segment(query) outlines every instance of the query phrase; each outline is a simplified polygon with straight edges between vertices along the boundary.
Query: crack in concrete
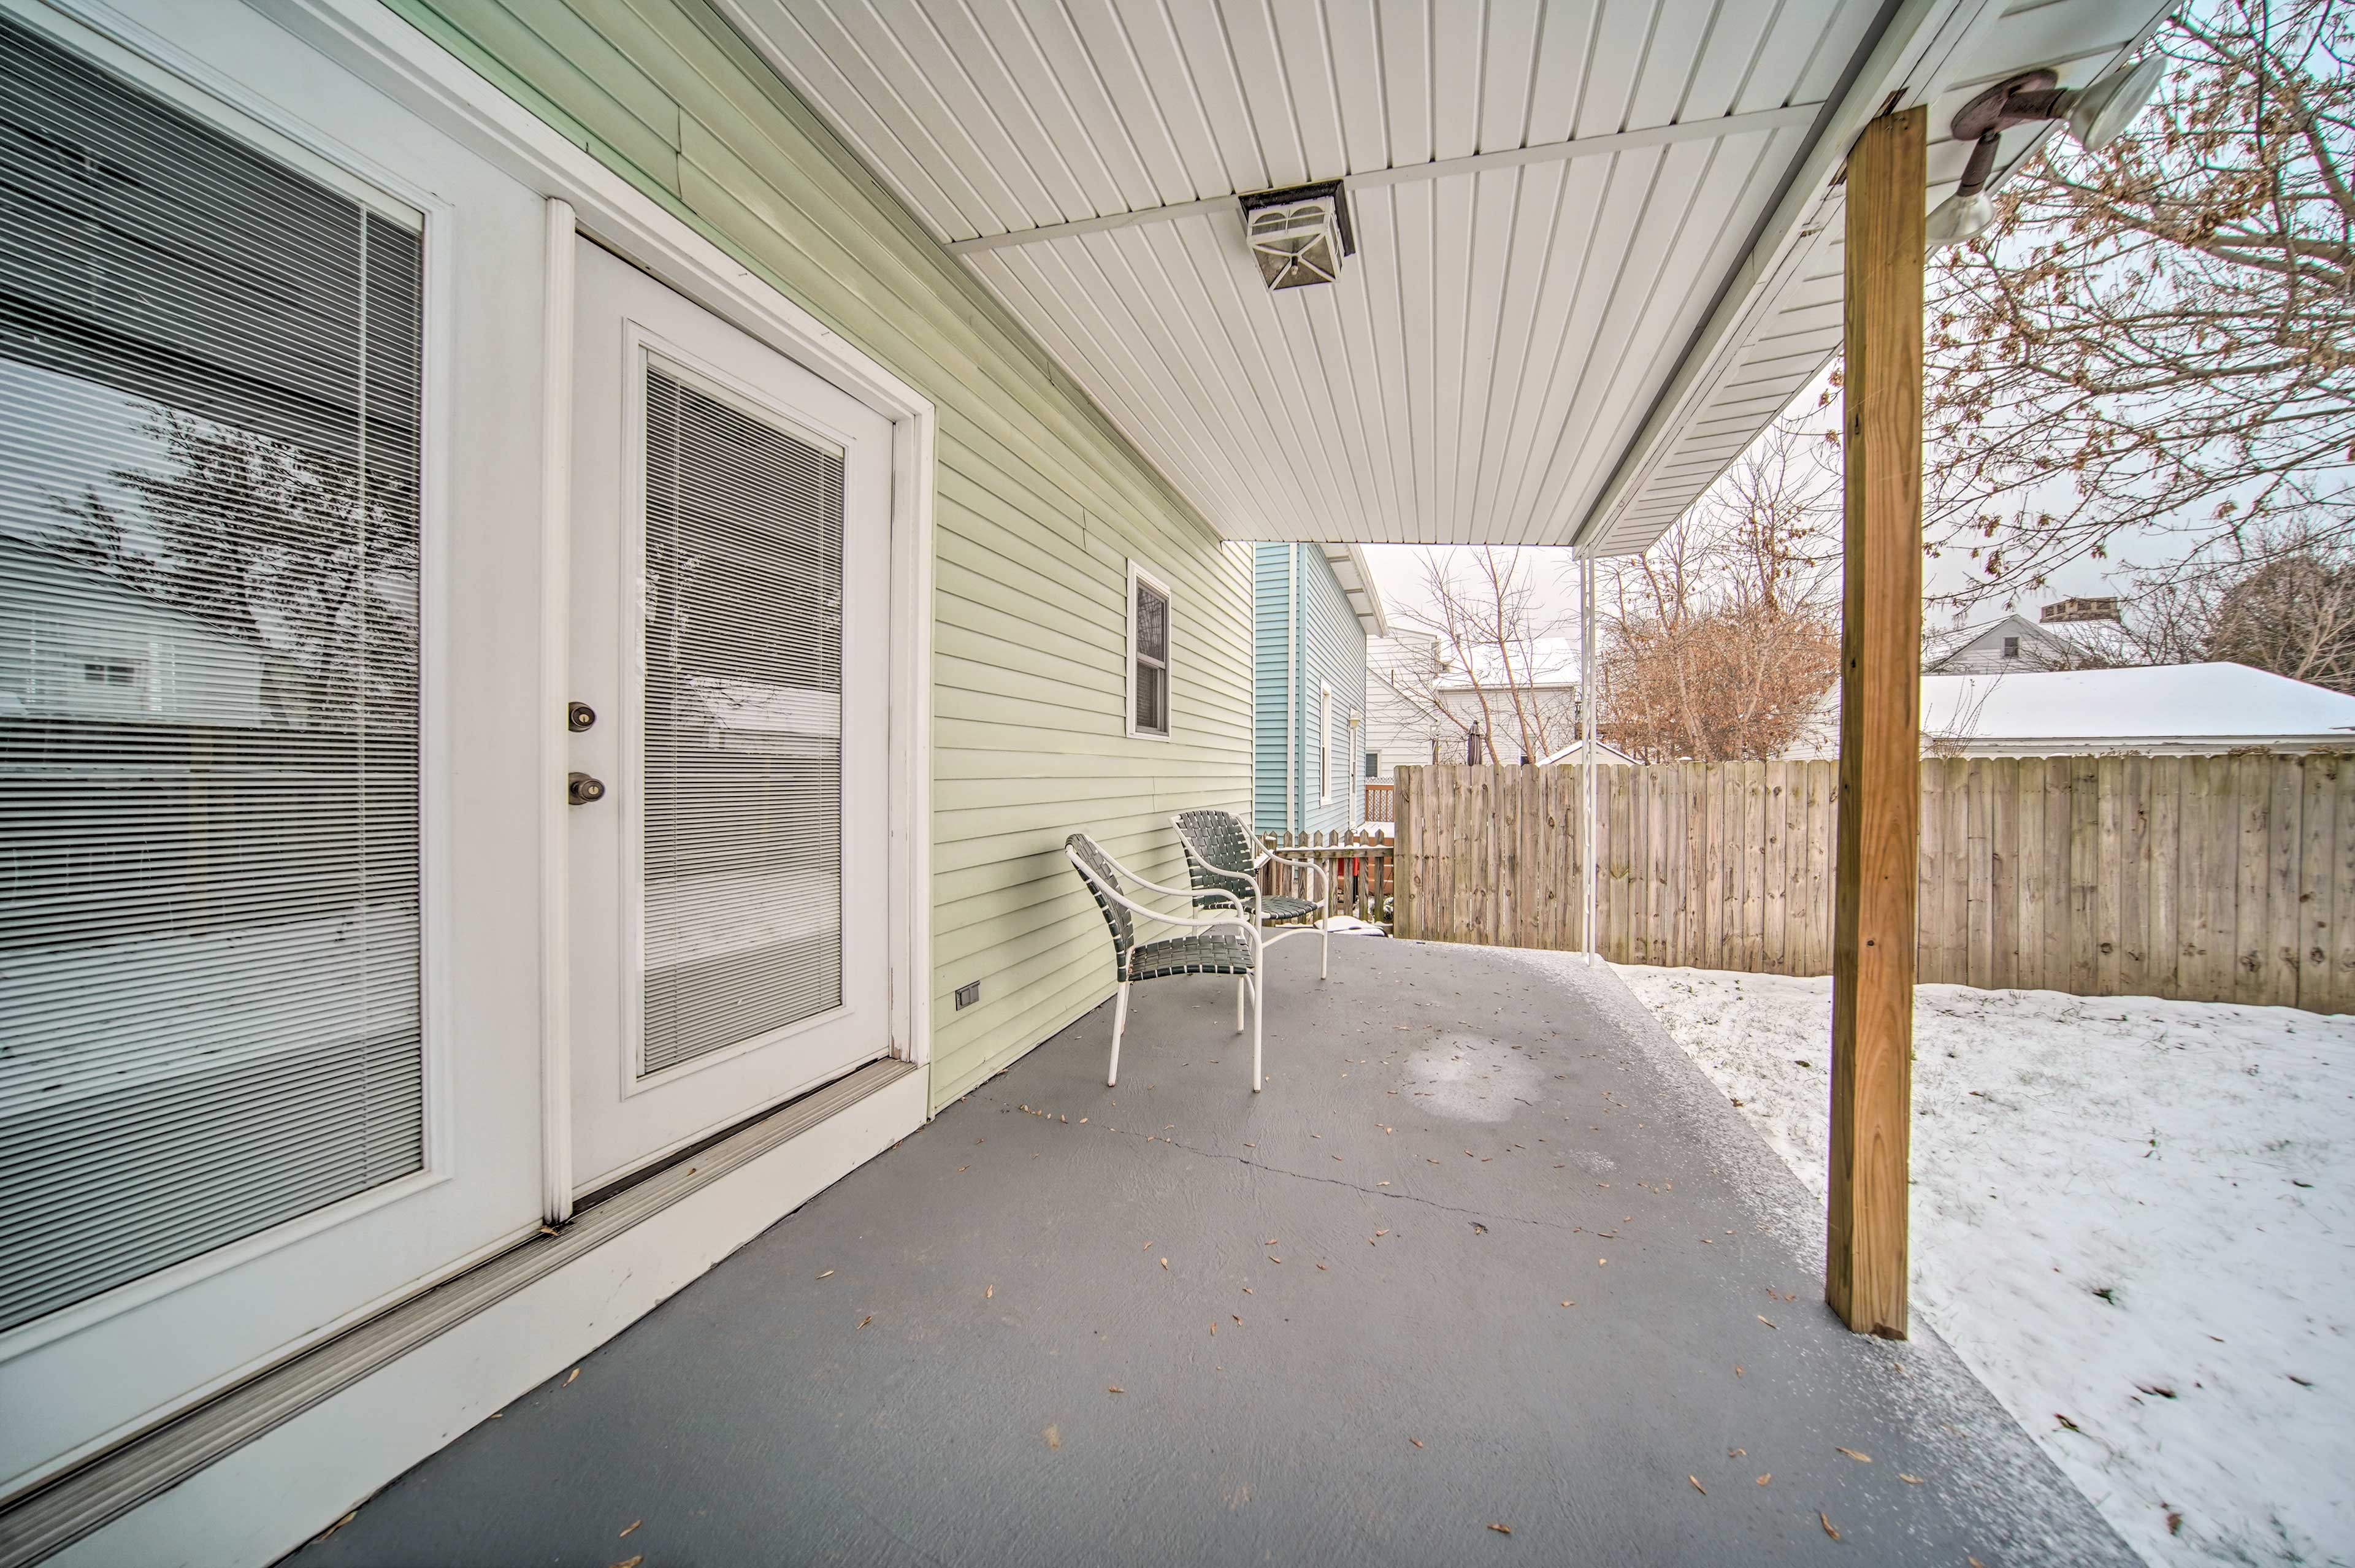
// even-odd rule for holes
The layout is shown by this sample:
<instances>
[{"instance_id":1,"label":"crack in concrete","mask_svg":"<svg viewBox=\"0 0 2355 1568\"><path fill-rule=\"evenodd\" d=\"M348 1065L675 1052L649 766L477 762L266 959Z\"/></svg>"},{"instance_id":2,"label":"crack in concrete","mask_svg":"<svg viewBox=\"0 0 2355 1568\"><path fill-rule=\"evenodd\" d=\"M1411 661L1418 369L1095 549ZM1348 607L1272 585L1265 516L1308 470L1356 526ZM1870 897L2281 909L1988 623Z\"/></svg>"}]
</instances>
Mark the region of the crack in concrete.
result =
<instances>
[{"instance_id":1,"label":"crack in concrete","mask_svg":"<svg viewBox=\"0 0 2355 1568\"><path fill-rule=\"evenodd\" d=\"M1334 1186L1376 1199L1402 1201L1471 1219L1487 1219L1572 1233L1582 1231L1582 1227L1492 1210L1467 1209L1412 1194L1366 1187L1357 1182L1294 1170L1242 1156L1205 1149L1156 1134L1124 1133L1108 1126L1098 1129L1109 1135L1154 1141L1201 1158L1231 1161L1253 1169L1313 1183Z\"/></svg>"}]
</instances>

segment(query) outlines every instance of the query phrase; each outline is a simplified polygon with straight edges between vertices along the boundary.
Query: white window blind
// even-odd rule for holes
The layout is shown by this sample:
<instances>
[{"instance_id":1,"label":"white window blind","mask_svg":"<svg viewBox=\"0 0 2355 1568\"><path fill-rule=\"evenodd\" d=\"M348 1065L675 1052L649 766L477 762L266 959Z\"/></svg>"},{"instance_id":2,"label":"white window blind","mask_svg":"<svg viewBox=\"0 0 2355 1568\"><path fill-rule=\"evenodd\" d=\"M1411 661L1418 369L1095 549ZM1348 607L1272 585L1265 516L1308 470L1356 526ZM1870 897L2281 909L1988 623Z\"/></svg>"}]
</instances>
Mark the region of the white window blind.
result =
<instances>
[{"instance_id":1,"label":"white window blind","mask_svg":"<svg viewBox=\"0 0 2355 1568\"><path fill-rule=\"evenodd\" d=\"M16 1325L421 1168L422 1154L417 673L421 248L415 217L358 202L16 24L0 17L0 1328Z\"/></svg>"},{"instance_id":2,"label":"white window blind","mask_svg":"<svg viewBox=\"0 0 2355 1568\"><path fill-rule=\"evenodd\" d=\"M760 1038L842 1002L842 667L844 466L841 452L816 444L657 364L647 367L645 677L645 942L643 1074ZM880 713L847 716L850 722L885 723Z\"/></svg>"}]
</instances>

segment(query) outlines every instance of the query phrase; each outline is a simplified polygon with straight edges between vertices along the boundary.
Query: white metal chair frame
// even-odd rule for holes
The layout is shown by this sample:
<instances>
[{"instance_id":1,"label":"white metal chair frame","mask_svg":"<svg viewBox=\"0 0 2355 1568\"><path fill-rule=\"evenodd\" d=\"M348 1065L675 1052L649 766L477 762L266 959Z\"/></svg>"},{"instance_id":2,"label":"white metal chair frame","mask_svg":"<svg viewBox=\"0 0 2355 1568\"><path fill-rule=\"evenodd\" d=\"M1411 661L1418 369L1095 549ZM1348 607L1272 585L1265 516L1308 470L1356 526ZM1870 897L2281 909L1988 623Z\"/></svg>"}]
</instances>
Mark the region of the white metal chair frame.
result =
<instances>
[{"instance_id":1,"label":"white metal chair frame","mask_svg":"<svg viewBox=\"0 0 2355 1568\"><path fill-rule=\"evenodd\" d=\"M1163 925L1199 930L1230 929L1242 933L1250 948L1251 973L1236 976L1236 1033L1243 1032L1246 994L1250 999L1252 1033L1252 1087L1254 1093L1263 1090L1263 999L1262 987L1265 939L1254 922L1242 916L1240 903L1231 893L1220 893L1238 909L1234 916L1189 917L1170 915L1139 903L1106 882L1082 855L1076 844L1067 842L1066 856L1102 904L1108 902ZM1129 978L1130 956L1138 948L1133 940L1128 952L1117 954L1121 973L1117 985L1114 1024L1106 1085L1116 1086L1118 1062L1132 985L1144 983ZM1148 881L1140 877L1091 840L1087 842L1116 874L1137 887L1193 902L1200 894Z\"/></svg>"},{"instance_id":2,"label":"white metal chair frame","mask_svg":"<svg viewBox=\"0 0 2355 1568\"><path fill-rule=\"evenodd\" d=\"M1248 874L1218 866L1204 855L1183 823L1184 812L1170 818L1188 861L1190 873L1199 871L1221 881L1248 876L1251 886L1252 920L1261 930L1263 949L1290 935L1316 932L1320 935L1320 979L1329 978L1329 965L1332 870L1311 860L1284 856L1264 848L1256 837L1242 829L1241 819L1229 813L1219 813L1232 821L1244 842L1253 847L1255 854ZM1321 905L1321 915L1313 925L1277 925L1269 930L1263 906L1263 895L1258 884L1259 873L1270 864L1280 864L1307 872L1317 891L1310 901ZM1197 888L1192 896L1199 901L1221 894L1232 900L1236 895L1222 887Z\"/></svg>"}]
</instances>

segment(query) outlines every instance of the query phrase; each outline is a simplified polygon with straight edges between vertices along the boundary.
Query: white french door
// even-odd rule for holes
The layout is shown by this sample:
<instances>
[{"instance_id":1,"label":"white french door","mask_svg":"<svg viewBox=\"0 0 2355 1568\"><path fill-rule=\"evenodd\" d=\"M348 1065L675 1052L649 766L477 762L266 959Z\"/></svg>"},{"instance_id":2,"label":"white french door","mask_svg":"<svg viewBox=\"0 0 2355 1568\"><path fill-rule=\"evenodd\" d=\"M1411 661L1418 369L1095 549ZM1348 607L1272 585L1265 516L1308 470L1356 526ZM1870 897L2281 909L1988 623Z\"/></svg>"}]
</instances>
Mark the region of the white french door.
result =
<instances>
[{"instance_id":1,"label":"white french door","mask_svg":"<svg viewBox=\"0 0 2355 1568\"><path fill-rule=\"evenodd\" d=\"M887 944L890 425L880 414L585 240L578 242L572 560L570 847L573 1190L582 1194L889 1051L890 1034Z\"/></svg>"}]
</instances>

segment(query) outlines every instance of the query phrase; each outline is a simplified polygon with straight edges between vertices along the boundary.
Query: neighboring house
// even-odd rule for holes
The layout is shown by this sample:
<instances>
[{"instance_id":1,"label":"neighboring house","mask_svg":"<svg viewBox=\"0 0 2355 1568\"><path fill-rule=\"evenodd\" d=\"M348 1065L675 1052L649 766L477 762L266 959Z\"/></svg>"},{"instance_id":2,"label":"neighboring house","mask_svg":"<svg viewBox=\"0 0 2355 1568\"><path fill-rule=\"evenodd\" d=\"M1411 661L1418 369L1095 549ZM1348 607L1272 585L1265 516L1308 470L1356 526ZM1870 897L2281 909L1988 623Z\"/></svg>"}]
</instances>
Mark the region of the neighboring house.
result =
<instances>
[{"instance_id":1,"label":"neighboring house","mask_svg":"<svg viewBox=\"0 0 2355 1568\"><path fill-rule=\"evenodd\" d=\"M1400 633L1369 646L1371 695L1369 776L1386 782L1398 763L1461 763L1468 757L1467 732L1476 724L1484 735L1494 733L1496 756L1504 763L1523 762L1520 718L1526 713L1553 750L1575 741L1577 731L1579 651L1574 639L1539 638L1508 662L1496 649L1480 649L1474 661L1478 679L1441 651L1437 638L1423 634Z\"/></svg>"},{"instance_id":2,"label":"neighboring house","mask_svg":"<svg viewBox=\"0 0 2355 1568\"><path fill-rule=\"evenodd\" d=\"M1462 732L1418 694L1427 693L1440 671L1437 638L1421 633L1396 631L1369 641L1365 776L1369 782L1392 783L1394 767L1464 758Z\"/></svg>"},{"instance_id":3,"label":"neighboring house","mask_svg":"<svg viewBox=\"0 0 2355 1568\"><path fill-rule=\"evenodd\" d=\"M0 534L0 718L82 720L138 720L162 725L256 727L265 724L263 650L183 611L164 604L76 558L11 535Z\"/></svg>"},{"instance_id":4,"label":"neighboring house","mask_svg":"<svg viewBox=\"0 0 2355 1568\"><path fill-rule=\"evenodd\" d=\"M1509 653L1488 646L1474 651L1470 669L1450 668L1433 683L1436 699L1452 716L1459 747L1465 731L1476 723L1489 739L1496 761L1508 763L1539 760L1524 752L1572 742L1578 735L1581 651L1574 638L1540 638ZM1525 727L1535 747L1524 744Z\"/></svg>"},{"instance_id":5,"label":"neighboring house","mask_svg":"<svg viewBox=\"0 0 2355 1568\"><path fill-rule=\"evenodd\" d=\"M1923 680L1922 725L1925 750L1949 755L2007 756L2126 753L2173 755L2252 751L2289 752L2355 749L2355 698L2234 663L2206 664L1994 675L1934 675Z\"/></svg>"},{"instance_id":6,"label":"neighboring house","mask_svg":"<svg viewBox=\"0 0 2355 1568\"><path fill-rule=\"evenodd\" d=\"M2061 600L2044 606L2036 623L2015 613L1924 634L1923 658L1923 674L1991 674L2107 667L2141 662L2122 624L2115 598Z\"/></svg>"},{"instance_id":7,"label":"neighboring house","mask_svg":"<svg viewBox=\"0 0 2355 1568\"><path fill-rule=\"evenodd\" d=\"M1380 600L1363 556L1357 546L1261 543L1252 547L1254 659L1253 822L1263 832L1331 832L1362 822L1369 704L1369 643L1388 634Z\"/></svg>"}]
</instances>

